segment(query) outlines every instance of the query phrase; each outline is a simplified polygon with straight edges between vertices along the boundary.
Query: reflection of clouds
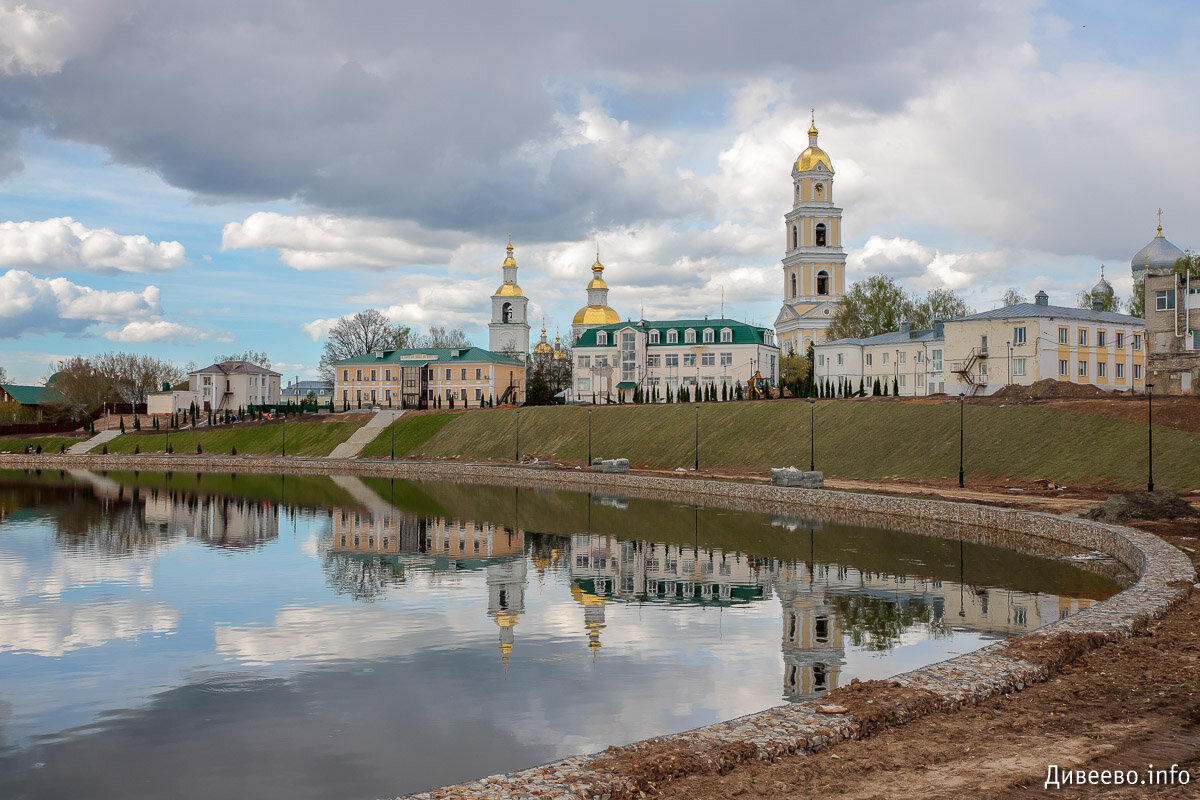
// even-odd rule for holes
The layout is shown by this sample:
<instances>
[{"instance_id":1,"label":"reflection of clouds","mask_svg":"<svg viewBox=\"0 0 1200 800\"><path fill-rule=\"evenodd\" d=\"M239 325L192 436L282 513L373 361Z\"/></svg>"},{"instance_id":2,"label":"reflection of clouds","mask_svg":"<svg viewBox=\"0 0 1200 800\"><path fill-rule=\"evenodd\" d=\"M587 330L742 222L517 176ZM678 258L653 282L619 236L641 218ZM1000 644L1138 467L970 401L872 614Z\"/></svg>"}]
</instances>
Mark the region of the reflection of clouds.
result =
<instances>
[{"instance_id":1,"label":"reflection of clouds","mask_svg":"<svg viewBox=\"0 0 1200 800\"><path fill-rule=\"evenodd\" d=\"M100 603L74 604L42 604L36 607L8 606L0 617L0 651L26 652L48 657L57 657L78 649L102 645L117 639L134 639L144 634L160 634L173 632L178 624L181 613L164 602L139 603L126 600L111 600Z\"/></svg>"},{"instance_id":2,"label":"reflection of clouds","mask_svg":"<svg viewBox=\"0 0 1200 800\"><path fill-rule=\"evenodd\" d=\"M75 554L70 551L56 551L47 564L36 564L14 553L5 553L0 560L0 603L7 604L29 597L58 597L68 590L92 584L121 584L148 588L153 586L153 561L148 559L120 558L99 558L92 552Z\"/></svg>"}]
</instances>

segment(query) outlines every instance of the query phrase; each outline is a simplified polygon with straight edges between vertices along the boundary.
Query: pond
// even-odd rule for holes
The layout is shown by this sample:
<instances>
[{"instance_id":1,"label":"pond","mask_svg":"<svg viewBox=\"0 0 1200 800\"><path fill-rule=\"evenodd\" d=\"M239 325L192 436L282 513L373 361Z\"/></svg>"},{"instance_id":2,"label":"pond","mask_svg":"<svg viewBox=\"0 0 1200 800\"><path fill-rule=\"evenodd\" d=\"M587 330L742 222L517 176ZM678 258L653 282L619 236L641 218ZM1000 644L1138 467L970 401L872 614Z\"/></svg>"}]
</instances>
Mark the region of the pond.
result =
<instances>
[{"instance_id":1,"label":"pond","mask_svg":"<svg viewBox=\"0 0 1200 800\"><path fill-rule=\"evenodd\" d=\"M610 495L368 478L198 474L0 472L0 798L375 798L415 792L730 718L786 702L814 698L853 679L886 678L1061 618L1119 591L1115 579L1065 563L980 545L793 517L741 512Z\"/></svg>"}]
</instances>

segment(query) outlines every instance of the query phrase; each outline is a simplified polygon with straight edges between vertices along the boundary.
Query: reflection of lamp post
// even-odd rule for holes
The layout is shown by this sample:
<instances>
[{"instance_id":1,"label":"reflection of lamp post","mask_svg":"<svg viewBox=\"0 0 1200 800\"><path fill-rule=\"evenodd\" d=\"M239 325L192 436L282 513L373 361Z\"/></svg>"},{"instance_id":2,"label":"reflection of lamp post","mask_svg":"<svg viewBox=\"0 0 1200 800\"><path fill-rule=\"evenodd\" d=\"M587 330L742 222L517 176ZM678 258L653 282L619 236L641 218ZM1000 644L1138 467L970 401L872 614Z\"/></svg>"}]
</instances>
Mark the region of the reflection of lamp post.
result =
<instances>
[{"instance_id":1,"label":"reflection of lamp post","mask_svg":"<svg viewBox=\"0 0 1200 800\"><path fill-rule=\"evenodd\" d=\"M587 414L588 438L587 459L587 463L590 467L593 461L592 456L592 409L588 409Z\"/></svg>"},{"instance_id":2,"label":"reflection of lamp post","mask_svg":"<svg viewBox=\"0 0 1200 800\"><path fill-rule=\"evenodd\" d=\"M809 399L810 407L810 471L815 471L815 399Z\"/></svg>"},{"instance_id":3,"label":"reflection of lamp post","mask_svg":"<svg viewBox=\"0 0 1200 800\"><path fill-rule=\"evenodd\" d=\"M959 617L965 617L964 587L965 587L965 545L963 540L960 540L960 608Z\"/></svg>"},{"instance_id":4,"label":"reflection of lamp post","mask_svg":"<svg viewBox=\"0 0 1200 800\"><path fill-rule=\"evenodd\" d=\"M1148 403L1148 473L1147 492L1154 492L1153 469L1153 455L1152 446L1153 442L1152 433L1152 395L1153 383L1146 383L1146 391Z\"/></svg>"},{"instance_id":5,"label":"reflection of lamp post","mask_svg":"<svg viewBox=\"0 0 1200 800\"><path fill-rule=\"evenodd\" d=\"M699 413L700 407L697 403L695 407L695 464L694 466L696 472L699 468Z\"/></svg>"},{"instance_id":6,"label":"reflection of lamp post","mask_svg":"<svg viewBox=\"0 0 1200 800\"><path fill-rule=\"evenodd\" d=\"M964 487L964 461L963 457L964 451L964 420L963 411L964 407L965 393L960 393L960 466L958 480L959 489Z\"/></svg>"},{"instance_id":7,"label":"reflection of lamp post","mask_svg":"<svg viewBox=\"0 0 1200 800\"><path fill-rule=\"evenodd\" d=\"M518 463L520 461L519 434L519 407L516 411L515 445L515 459Z\"/></svg>"}]
</instances>

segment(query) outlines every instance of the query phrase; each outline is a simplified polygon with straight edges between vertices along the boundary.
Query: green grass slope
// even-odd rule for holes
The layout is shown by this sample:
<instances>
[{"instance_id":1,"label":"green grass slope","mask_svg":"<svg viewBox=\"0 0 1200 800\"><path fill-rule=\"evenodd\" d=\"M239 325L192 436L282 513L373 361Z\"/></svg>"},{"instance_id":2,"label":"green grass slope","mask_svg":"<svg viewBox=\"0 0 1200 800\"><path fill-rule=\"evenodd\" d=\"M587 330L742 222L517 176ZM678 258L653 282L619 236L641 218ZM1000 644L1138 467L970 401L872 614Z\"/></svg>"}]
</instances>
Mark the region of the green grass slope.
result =
<instances>
[{"instance_id":1,"label":"green grass slope","mask_svg":"<svg viewBox=\"0 0 1200 800\"><path fill-rule=\"evenodd\" d=\"M0 439L0 453L25 453L28 446L36 449L40 445L44 454L58 454L61 445L67 448L83 440L75 437L35 437L28 438Z\"/></svg>"},{"instance_id":2,"label":"green grass slope","mask_svg":"<svg viewBox=\"0 0 1200 800\"><path fill-rule=\"evenodd\" d=\"M1147 469L1146 424L1046 406L988 406L968 404L965 409L965 470L972 477L1100 483L1134 487L1145 484ZM816 467L830 476L852 478L946 478L958 475L959 413L958 405L861 401L818 401L816 405ZM772 466L808 467L810 442L810 405L805 401L700 404L699 415L701 469L767 470ZM628 457L635 466L668 469L693 466L697 411L692 405L604 406L591 410L593 457ZM516 409L494 409L454 415L440 431L403 453L408 457L512 460L516 454ZM520 410L520 453L583 463L587 456L588 409L575 407L540 407ZM1155 485L1182 490L1200 487L1200 436L1155 425Z\"/></svg>"},{"instance_id":3,"label":"green grass slope","mask_svg":"<svg viewBox=\"0 0 1200 800\"><path fill-rule=\"evenodd\" d=\"M284 436L282 423L241 428L222 426L208 430L170 432L170 444L175 453L195 453L198 443L205 453L228 454L235 445L239 454L280 455ZM349 438L361 425L353 422L314 422L290 422L286 424L286 443L288 456L326 456L339 444ZM144 453L165 451L167 436L163 433L150 434L126 434L108 443L109 453L132 453L136 445ZM98 447L90 452L100 452Z\"/></svg>"},{"instance_id":4,"label":"green grass slope","mask_svg":"<svg viewBox=\"0 0 1200 800\"><path fill-rule=\"evenodd\" d=\"M460 415L448 413L444 414L425 414L417 416L403 416L381 431L378 437L366 446L361 454L362 457L389 457L392 451L393 431L395 439L395 451L397 456L418 449L429 439Z\"/></svg>"}]
</instances>

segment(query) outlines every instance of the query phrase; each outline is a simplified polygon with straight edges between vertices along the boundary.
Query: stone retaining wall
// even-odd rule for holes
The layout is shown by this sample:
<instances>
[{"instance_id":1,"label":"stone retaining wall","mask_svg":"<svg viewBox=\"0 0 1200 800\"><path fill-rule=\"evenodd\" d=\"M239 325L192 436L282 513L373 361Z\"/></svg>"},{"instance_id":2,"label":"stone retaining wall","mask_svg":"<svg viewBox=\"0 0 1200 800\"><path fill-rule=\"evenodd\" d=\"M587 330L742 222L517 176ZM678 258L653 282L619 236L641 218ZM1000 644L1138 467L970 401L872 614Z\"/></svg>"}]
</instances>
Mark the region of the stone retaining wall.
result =
<instances>
[{"instance_id":1,"label":"stone retaining wall","mask_svg":"<svg viewBox=\"0 0 1200 800\"><path fill-rule=\"evenodd\" d=\"M1064 620L1053 622L1026 636L1078 634L1111 638L1127 636L1186 595L1197 576L1188 557L1153 535L1124 527L1042 513L940 501L685 478L600 474L578 470L540 470L469 463L173 456L50 456L0 455L0 469L66 469L315 474L343 474L527 486L613 493L773 513L799 514L949 538L959 538L1043 554L1101 551L1116 557L1138 577L1131 587ZM774 708L687 732L645 740L621 749L632 752L662 745L680 746L707 763L728 765L729 753L750 744L756 757L768 760L788 753L809 752L860 734L862 723L850 715L819 713L820 700ZM640 791L631 779L591 766L610 754L577 756L543 766L414 795L417 800L543 798L634 798ZM940 708L953 708L1021 688L1046 678L1048 667L1021 659L1003 642L893 678L900 685L931 692ZM917 716L917 709L900 704L892 710L900 720Z\"/></svg>"}]
</instances>

